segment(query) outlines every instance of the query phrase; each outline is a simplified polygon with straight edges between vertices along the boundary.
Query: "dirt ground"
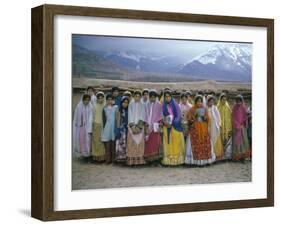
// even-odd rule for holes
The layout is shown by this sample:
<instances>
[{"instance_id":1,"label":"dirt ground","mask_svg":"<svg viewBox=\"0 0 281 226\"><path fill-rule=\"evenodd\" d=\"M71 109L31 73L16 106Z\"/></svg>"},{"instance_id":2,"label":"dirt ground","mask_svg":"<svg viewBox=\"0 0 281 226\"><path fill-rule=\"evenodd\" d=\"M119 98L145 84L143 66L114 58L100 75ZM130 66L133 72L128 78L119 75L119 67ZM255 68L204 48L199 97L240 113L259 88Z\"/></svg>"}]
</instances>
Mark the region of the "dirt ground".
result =
<instances>
[{"instance_id":1,"label":"dirt ground","mask_svg":"<svg viewBox=\"0 0 281 226\"><path fill-rule=\"evenodd\" d=\"M144 166L130 167L123 165L111 164L109 165L93 163L87 163L78 158L74 158L72 168L72 190L89 189L116 188L121 187L134 187L153 186L174 185L197 184L222 183L233 182L247 182L251 181L251 161L241 162L219 162L212 165L202 167L190 166L179 166L175 167L157 166L150 166L146 165Z\"/></svg>"}]
</instances>

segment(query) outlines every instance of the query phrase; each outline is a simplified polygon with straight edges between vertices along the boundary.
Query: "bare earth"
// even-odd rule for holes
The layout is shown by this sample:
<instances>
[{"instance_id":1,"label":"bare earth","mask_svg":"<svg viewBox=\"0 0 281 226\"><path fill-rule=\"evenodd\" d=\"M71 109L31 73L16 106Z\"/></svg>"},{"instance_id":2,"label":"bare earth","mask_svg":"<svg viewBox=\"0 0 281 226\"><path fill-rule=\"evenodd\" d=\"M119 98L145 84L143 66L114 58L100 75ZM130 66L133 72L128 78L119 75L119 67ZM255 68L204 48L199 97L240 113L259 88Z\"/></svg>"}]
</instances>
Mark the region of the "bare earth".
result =
<instances>
[{"instance_id":1,"label":"bare earth","mask_svg":"<svg viewBox=\"0 0 281 226\"><path fill-rule=\"evenodd\" d=\"M110 165L90 163L86 163L77 158L73 158L72 175L72 190L87 189L118 188L119 187L135 187L152 186L173 185L198 184L220 183L235 182L251 182L251 162L220 162L209 166L201 167L179 166L175 167L153 166L144 166L130 167L122 165L111 164Z\"/></svg>"}]
</instances>

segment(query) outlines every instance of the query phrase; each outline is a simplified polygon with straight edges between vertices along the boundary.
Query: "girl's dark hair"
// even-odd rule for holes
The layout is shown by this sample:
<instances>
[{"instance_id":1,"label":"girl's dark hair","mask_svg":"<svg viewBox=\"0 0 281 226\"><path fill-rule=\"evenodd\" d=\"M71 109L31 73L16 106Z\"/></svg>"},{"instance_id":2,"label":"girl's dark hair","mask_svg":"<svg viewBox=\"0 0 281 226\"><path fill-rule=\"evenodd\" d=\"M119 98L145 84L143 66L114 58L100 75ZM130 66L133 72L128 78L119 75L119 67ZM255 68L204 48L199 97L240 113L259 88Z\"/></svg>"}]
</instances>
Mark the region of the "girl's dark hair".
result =
<instances>
[{"instance_id":1,"label":"girl's dark hair","mask_svg":"<svg viewBox=\"0 0 281 226\"><path fill-rule=\"evenodd\" d=\"M102 97L104 97L104 93L100 92L97 93L97 98Z\"/></svg>"},{"instance_id":2,"label":"girl's dark hair","mask_svg":"<svg viewBox=\"0 0 281 226\"><path fill-rule=\"evenodd\" d=\"M119 91L119 88L115 86L116 87L112 87L112 92L117 91Z\"/></svg>"},{"instance_id":3,"label":"girl's dark hair","mask_svg":"<svg viewBox=\"0 0 281 226\"><path fill-rule=\"evenodd\" d=\"M197 103L199 99L203 102L203 97L201 95L197 95L195 98L194 102Z\"/></svg>"},{"instance_id":4,"label":"girl's dark hair","mask_svg":"<svg viewBox=\"0 0 281 226\"><path fill-rule=\"evenodd\" d=\"M149 93L149 97L153 97L151 96L157 97L158 95L156 91L157 90L150 90Z\"/></svg>"},{"instance_id":5,"label":"girl's dark hair","mask_svg":"<svg viewBox=\"0 0 281 226\"><path fill-rule=\"evenodd\" d=\"M147 89L143 89L142 94L143 96L145 93L149 94L149 90Z\"/></svg>"},{"instance_id":6,"label":"girl's dark hair","mask_svg":"<svg viewBox=\"0 0 281 226\"><path fill-rule=\"evenodd\" d=\"M123 106L123 102L125 102L127 100L129 104L129 100L130 101L128 96L123 96L121 100L120 107L119 106L119 110L122 114L123 108L124 110ZM127 106L127 108L128 108L128 107Z\"/></svg>"},{"instance_id":7,"label":"girl's dark hair","mask_svg":"<svg viewBox=\"0 0 281 226\"><path fill-rule=\"evenodd\" d=\"M243 96L239 94L235 97L235 101L238 102L238 101L243 102Z\"/></svg>"},{"instance_id":8,"label":"girl's dark hair","mask_svg":"<svg viewBox=\"0 0 281 226\"><path fill-rule=\"evenodd\" d=\"M110 99L108 98L113 99L113 97L112 93L108 93L106 96L106 100Z\"/></svg>"},{"instance_id":9,"label":"girl's dark hair","mask_svg":"<svg viewBox=\"0 0 281 226\"><path fill-rule=\"evenodd\" d=\"M199 95L203 95L204 94L202 90L200 90L196 93Z\"/></svg>"},{"instance_id":10,"label":"girl's dark hair","mask_svg":"<svg viewBox=\"0 0 281 226\"><path fill-rule=\"evenodd\" d=\"M208 102L211 100L215 101L215 99L213 95L208 95L207 99L207 103Z\"/></svg>"},{"instance_id":11,"label":"girl's dark hair","mask_svg":"<svg viewBox=\"0 0 281 226\"><path fill-rule=\"evenodd\" d=\"M188 95L186 96L192 96L192 93L189 91L184 92Z\"/></svg>"},{"instance_id":12,"label":"girl's dark hair","mask_svg":"<svg viewBox=\"0 0 281 226\"><path fill-rule=\"evenodd\" d=\"M83 101L87 99L91 100L91 96L88 94L84 94L82 97L82 101Z\"/></svg>"},{"instance_id":13,"label":"girl's dark hair","mask_svg":"<svg viewBox=\"0 0 281 226\"><path fill-rule=\"evenodd\" d=\"M221 93L220 97L220 101L223 97L227 97L225 93Z\"/></svg>"},{"instance_id":14,"label":"girl's dark hair","mask_svg":"<svg viewBox=\"0 0 281 226\"><path fill-rule=\"evenodd\" d=\"M142 96L141 91L137 90L134 92L134 96L138 95Z\"/></svg>"},{"instance_id":15,"label":"girl's dark hair","mask_svg":"<svg viewBox=\"0 0 281 226\"><path fill-rule=\"evenodd\" d=\"M186 92L182 92L184 93L181 93L180 98L181 99L184 97L188 98L188 94Z\"/></svg>"},{"instance_id":16,"label":"girl's dark hair","mask_svg":"<svg viewBox=\"0 0 281 226\"><path fill-rule=\"evenodd\" d=\"M92 86L88 86L87 89L88 92L90 89L94 91L94 88Z\"/></svg>"},{"instance_id":17,"label":"girl's dark hair","mask_svg":"<svg viewBox=\"0 0 281 226\"><path fill-rule=\"evenodd\" d=\"M171 90L165 90L164 93L164 98L167 94L172 97L172 93Z\"/></svg>"},{"instance_id":18,"label":"girl's dark hair","mask_svg":"<svg viewBox=\"0 0 281 226\"><path fill-rule=\"evenodd\" d=\"M216 95L215 91L211 91L210 94L211 95L214 97Z\"/></svg>"}]
</instances>

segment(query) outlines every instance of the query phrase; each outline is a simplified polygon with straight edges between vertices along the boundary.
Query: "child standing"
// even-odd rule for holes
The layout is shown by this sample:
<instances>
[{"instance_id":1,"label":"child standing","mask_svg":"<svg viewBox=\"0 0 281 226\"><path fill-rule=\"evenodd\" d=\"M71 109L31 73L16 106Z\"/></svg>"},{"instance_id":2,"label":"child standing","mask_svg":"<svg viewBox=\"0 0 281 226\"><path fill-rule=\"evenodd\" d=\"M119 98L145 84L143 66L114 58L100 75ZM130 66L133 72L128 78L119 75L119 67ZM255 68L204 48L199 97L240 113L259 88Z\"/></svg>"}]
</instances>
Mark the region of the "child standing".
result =
<instances>
[{"instance_id":1,"label":"child standing","mask_svg":"<svg viewBox=\"0 0 281 226\"><path fill-rule=\"evenodd\" d=\"M81 100L76 107L74 114L73 123L73 144L74 150L82 156L87 159L91 156L91 149L92 117L92 106L90 103L91 99L90 95L86 94L84 94Z\"/></svg>"},{"instance_id":2,"label":"child standing","mask_svg":"<svg viewBox=\"0 0 281 226\"><path fill-rule=\"evenodd\" d=\"M104 143L105 147L105 159L107 164L108 164L112 163L115 159L115 122L116 110L118 109L118 105L114 105L114 102L112 94L108 94L106 97L106 105L103 109L103 123L102 142Z\"/></svg>"},{"instance_id":3,"label":"child standing","mask_svg":"<svg viewBox=\"0 0 281 226\"><path fill-rule=\"evenodd\" d=\"M105 105L104 94L103 92L98 92L96 96L97 96L97 100L95 105L93 107L93 127L92 146L92 150L93 160L97 162L104 162L105 160L105 148L103 143L101 140L102 133L103 129L103 119L102 117L103 113L103 109Z\"/></svg>"}]
</instances>

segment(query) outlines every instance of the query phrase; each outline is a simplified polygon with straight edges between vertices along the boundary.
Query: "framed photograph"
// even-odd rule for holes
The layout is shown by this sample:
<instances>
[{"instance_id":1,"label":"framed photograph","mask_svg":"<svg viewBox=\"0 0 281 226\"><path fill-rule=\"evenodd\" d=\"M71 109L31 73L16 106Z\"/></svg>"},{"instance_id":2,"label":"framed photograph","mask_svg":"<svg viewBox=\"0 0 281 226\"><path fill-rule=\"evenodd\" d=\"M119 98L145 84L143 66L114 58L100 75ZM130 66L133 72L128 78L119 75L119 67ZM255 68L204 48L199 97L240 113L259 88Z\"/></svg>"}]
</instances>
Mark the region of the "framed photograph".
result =
<instances>
[{"instance_id":1,"label":"framed photograph","mask_svg":"<svg viewBox=\"0 0 281 226\"><path fill-rule=\"evenodd\" d=\"M43 5L32 9L32 206L32 217L45 221L122 216L274 206L274 23L273 19L130 10L52 5Z\"/></svg>"}]
</instances>

